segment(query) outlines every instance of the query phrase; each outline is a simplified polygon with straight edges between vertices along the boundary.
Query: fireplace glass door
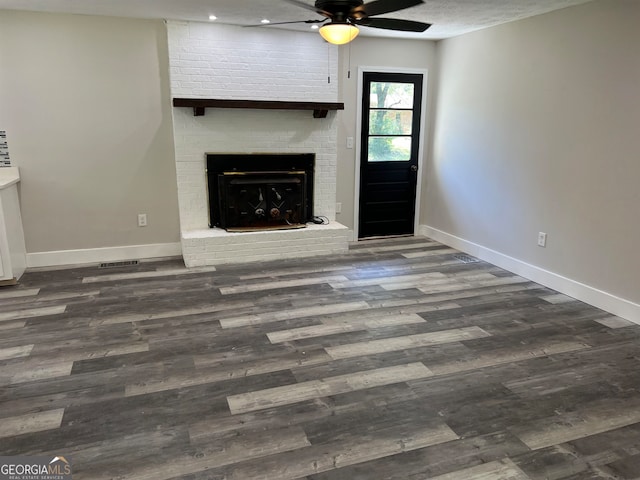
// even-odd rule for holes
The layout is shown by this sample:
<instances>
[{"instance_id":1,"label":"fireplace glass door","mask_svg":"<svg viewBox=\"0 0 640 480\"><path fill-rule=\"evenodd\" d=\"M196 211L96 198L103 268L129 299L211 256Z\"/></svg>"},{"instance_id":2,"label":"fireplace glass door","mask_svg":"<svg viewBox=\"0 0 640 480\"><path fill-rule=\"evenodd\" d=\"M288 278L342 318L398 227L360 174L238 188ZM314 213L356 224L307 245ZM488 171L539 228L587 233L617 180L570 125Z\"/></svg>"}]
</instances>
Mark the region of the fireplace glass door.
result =
<instances>
[{"instance_id":1,"label":"fireplace glass door","mask_svg":"<svg viewBox=\"0 0 640 480\"><path fill-rule=\"evenodd\" d=\"M306 174L302 171L294 172L227 172L219 175L218 181L220 204L221 225L229 231L250 231L254 230L304 228L306 226L305 197Z\"/></svg>"}]
</instances>

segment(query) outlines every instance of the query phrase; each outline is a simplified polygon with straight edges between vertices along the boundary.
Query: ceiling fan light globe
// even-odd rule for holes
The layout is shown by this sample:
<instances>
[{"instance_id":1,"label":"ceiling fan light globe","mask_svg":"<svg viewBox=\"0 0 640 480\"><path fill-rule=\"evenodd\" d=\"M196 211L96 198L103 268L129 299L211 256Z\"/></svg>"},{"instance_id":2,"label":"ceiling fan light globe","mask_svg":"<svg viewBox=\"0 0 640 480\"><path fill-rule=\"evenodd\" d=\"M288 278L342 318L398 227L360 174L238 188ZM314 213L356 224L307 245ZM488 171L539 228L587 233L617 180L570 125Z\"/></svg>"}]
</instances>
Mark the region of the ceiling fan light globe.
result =
<instances>
[{"instance_id":1,"label":"ceiling fan light globe","mask_svg":"<svg viewBox=\"0 0 640 480\"><path fill-rule=\"evenodd\" d=\"M346 23L330 23L321 27L319 33L326 41L332 44L339 45L347 44L356 38L359 33L359 29L354 25Z\"/></svg>"}]
</instances>

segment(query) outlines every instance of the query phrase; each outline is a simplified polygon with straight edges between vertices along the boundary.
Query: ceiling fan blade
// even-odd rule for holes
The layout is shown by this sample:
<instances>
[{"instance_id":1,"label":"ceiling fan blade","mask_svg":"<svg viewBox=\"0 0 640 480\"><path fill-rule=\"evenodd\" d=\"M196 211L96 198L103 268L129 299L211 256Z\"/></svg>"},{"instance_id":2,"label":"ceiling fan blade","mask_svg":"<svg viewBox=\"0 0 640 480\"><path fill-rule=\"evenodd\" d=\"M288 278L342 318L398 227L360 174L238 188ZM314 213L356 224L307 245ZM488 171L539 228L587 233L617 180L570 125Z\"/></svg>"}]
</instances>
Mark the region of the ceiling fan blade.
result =
<instances>
[{"instance_id":1,"label":"ceiling fan blade","mask_svg":"<svg viewBox=\"0 0 640 480\"><path fill-rule=\"evenodd\" d=\"M390 30L413 32L425 32L431 25L431 24L414 21L388 18L367 18L356 22L357 25Z\"/></svg>"},{"instance_id":2,"label":"ceiling fan blade","mask_svg":"<svg viewBox=\"0 0 640 480\"><path fill-rule=\"evenodd\" d=\"M355 10L364 12L368 17L394 12L415 6L416 6L425 2L422 0L376 0L366 4L361 7L357 7Z\"/></svg>"},{"instance_id":3,"label":"ceiling fan blade","mask_svg":"<svg viewBox=\"0 0 640 480\"><path fill-rule=\"evenodd\" d=\"M300 0L284 0L287 2L305 9L313 11L319 14L327 17L331 17L331 13L323 10L319 9L312 5L310 5Z\"/></svg>"},{"instance_id":4,"label":"ceiling fan blade","mask_svg":"<svg viewBox=\"0 0 640 480\"><path fill-rule=\"evenodd\" d=\"M245 27L263 27L279 25L292 24L298 24L300 23L309 24L326 23L327 19L321 20L305 20L297 21L277 22L273 22L257 24L242 26Z\"/></svg>"}]
</instances>

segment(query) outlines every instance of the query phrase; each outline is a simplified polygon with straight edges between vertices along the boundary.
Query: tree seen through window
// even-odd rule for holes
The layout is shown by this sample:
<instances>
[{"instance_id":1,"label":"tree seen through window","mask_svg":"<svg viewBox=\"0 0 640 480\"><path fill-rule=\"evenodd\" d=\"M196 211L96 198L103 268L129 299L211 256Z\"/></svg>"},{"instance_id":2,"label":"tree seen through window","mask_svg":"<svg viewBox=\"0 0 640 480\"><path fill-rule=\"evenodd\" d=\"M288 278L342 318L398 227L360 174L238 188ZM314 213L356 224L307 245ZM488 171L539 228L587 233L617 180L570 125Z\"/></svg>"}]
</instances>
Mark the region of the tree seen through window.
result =
<instances>
[{"instance_id":1,"label":"tree seen through window","mask_svg":"<svg viewBox=\"0 0 640 480\"><path fill-rule=\"evenodd\" d=\"M368 161L409 161L411 154L411 139L412 129L414 85L410 83L371 82L368 154Z\"/></svg>"}]
</instances>

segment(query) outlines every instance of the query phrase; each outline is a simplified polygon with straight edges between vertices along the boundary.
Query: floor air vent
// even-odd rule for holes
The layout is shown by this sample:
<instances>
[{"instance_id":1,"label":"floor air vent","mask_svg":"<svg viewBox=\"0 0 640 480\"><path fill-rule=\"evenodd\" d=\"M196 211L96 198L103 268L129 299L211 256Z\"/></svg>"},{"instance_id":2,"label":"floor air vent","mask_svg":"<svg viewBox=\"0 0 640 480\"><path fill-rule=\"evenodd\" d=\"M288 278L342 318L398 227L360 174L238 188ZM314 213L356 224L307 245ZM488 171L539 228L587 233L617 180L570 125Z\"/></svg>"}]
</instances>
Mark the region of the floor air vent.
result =
<instances>
[{"instance_id":1,"label":"floor air vent","mask_svg":"<svg viewBox=\"0 0 640 480\"><path fill-rule=\"evenodd\" d=\"M139 264L139 260L131 260L127 261L109 262L104 263L100 263L99 268L118 268L130 266L134 266Z\"/></svg>"},{"instance_id":2,"label":"floor air vent","mask_svg":"<svg viewBox=\"0 0 640 480\"><path fill-rule=\"evenodd\" d=\"M453 257L458 260L464 263L476 263L480 262L480 260L476 258L469 255L463 254L454 254Z\"/></svg>"}]
</instances>

